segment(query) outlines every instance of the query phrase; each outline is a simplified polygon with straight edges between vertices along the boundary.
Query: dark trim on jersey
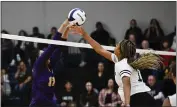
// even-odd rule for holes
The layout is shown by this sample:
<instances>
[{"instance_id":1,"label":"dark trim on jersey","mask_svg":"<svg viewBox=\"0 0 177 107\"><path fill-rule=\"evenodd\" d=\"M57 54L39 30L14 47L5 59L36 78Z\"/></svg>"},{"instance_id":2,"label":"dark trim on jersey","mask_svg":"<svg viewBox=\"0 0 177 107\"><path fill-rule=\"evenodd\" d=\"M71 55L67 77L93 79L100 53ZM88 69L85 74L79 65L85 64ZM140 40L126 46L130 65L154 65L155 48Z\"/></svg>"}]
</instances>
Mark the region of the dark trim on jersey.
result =
<instances>
[{"instance_id":1,"label":"dark trim on jersey","mask_svg":"<svg viewBox=\"0 0 177 107\"><path fill-rule=\"evenodd\" d=\"M120 76L125 73L129 74L130 76L131 74L132 73L128 70L123 70L119 73L120 75Z\"/></svg>"}]
</instances>

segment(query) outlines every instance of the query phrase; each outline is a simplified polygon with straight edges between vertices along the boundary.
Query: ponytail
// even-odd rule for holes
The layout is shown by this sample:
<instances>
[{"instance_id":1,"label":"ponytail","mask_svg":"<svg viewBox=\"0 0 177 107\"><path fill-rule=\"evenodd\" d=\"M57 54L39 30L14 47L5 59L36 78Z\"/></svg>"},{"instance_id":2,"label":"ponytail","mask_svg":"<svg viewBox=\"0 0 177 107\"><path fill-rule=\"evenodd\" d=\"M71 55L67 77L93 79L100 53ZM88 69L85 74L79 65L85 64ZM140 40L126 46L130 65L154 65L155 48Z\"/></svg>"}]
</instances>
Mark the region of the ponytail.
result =
<instances>
[{"instance_id":1,"label":"ponytail","mask_svg":"<svg viewBox=\"0 0 177 107\"><path fill-rule=\"evenodd\" d=\"M155 54L151 53L148 53L141 56L141 57L130 63L129 64L135 69L143 70L144 69L152 69L157 70L163 67L163 65L162 58L159 56Z\"/></svg>"}]
</instances>

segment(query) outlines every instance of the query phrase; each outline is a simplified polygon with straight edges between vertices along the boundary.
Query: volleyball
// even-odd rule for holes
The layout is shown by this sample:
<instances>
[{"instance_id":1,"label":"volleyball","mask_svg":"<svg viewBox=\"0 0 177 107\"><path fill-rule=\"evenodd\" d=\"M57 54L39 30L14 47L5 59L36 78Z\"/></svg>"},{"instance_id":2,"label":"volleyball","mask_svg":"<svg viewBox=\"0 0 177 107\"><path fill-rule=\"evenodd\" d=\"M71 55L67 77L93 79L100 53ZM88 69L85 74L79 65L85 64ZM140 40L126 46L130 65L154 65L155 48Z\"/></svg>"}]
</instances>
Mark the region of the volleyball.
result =
<instances>
[{"instance_id":1,"label":"volleyball","mask_svg":"<svg viewBox=\"0 0 177 107\"><path fill-rule=\"evenodd\" d=\"M78 26L80 26L84 24L86 20L86 15L84 11L82 9L78 8L75 8L71 10L68 15L68 19L71 24L75 24L74 23Z\"/></svg>"}]
</instances>

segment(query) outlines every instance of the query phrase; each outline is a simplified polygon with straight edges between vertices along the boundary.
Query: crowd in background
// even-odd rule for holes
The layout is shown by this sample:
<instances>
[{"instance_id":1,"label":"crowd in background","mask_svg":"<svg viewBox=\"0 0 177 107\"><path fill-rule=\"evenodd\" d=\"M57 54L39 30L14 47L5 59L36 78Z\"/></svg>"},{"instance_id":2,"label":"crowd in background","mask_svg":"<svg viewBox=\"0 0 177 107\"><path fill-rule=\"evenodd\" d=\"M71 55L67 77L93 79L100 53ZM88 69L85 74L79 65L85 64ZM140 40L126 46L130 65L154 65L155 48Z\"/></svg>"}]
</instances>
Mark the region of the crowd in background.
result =
<instances>
[{"instance_id":1,"label":"crowd in background","mask_svg":"<svg viewBox=\"0 0 177 107\"><path fill-rule=\"evenodd\" d=\"M78 48L82 53L78 55L73 54L69 54L66 50L65 54L60 57L61 60L57 62L57 65L54 71L56 79L55 94L54 98L58 104L62 107L79 107L77 106L86 107L115 107L121 103L120 95L117 92L118 85L114 82L114 64L101 56L95 53L94 50L82 48ZM29 42L19 41L14 41L6 39L1 39L1 47L2 51L1 58L1 88L2 104L5 106L15 105L20 106L24 105L25 106L29 105L29 102L31 98L32 70L33 65L37 57L40 49L41 51L49 45L46 44ZM130 26L125 33L124 39L127 39L131 41L136 44L137 48L141 49L152 50L159 50L163 51L176 52L176 26L171 34L165 35L157 19L151 19L148 28L143 32L137 23L135 19L130 20ZM170 70L171 66L176 64L176 57L168 55L162 55L164 66L163 68L157 71L148 69L144 70L140 70L144 81L151 89L150 93L156 100L158 106L162 105L163 100L168 96L176 93L176 87L171 78L171 72ZM114 46L116 45L116 40L110 36L108 31L104 28L101 22L96 22L96 30L91 33L91 37L101 44L103 45ZM32 35L27 34L27 32L23 30L20 30L18 36L27 36L32 37L45 38L44 34L40 33L39 28L34 26ZM52 27L50 33L45 39L52 39L57 31L57 27ZM9 34L5 29L0 33ZM134 57L138 58L139 54ZM85 41L81 39L80 41Z\"/></svg>"}]
</instances>

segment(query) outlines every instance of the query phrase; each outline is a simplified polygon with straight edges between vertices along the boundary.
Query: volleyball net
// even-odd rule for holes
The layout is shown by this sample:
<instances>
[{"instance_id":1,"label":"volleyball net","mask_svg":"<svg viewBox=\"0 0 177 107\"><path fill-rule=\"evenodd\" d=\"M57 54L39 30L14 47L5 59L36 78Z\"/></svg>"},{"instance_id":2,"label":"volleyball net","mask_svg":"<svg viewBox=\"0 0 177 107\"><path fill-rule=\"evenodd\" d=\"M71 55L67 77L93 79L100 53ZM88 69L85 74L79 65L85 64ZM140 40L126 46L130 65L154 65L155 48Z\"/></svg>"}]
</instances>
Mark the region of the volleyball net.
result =
<instances>
[{"instance_id":1,"label":"volleyball net","mask_svg":"<svg viewBox=\"0 0 177 107\"><path fill-rule=\"evenodd\" d=\"M44 39L33 37L20 36L16 35L6 34L1 34L1 38L6 39L16 40L23 41L32 42L41 43L50 44L59 45L72 47L83 48L87 48L91 49L93 48L89 45L91 44L80 43L65 41L54 40ZM159 51L153 50L152 50L136 49L136 52L141 54L146 53L150 53L148 52L154 53L160 55L165 55L176 56L176 52ZM104 49L111 51L115 51L114 50L115 47L111 46L106 46L102 45Z\"/></svg>"}]
</instances>

